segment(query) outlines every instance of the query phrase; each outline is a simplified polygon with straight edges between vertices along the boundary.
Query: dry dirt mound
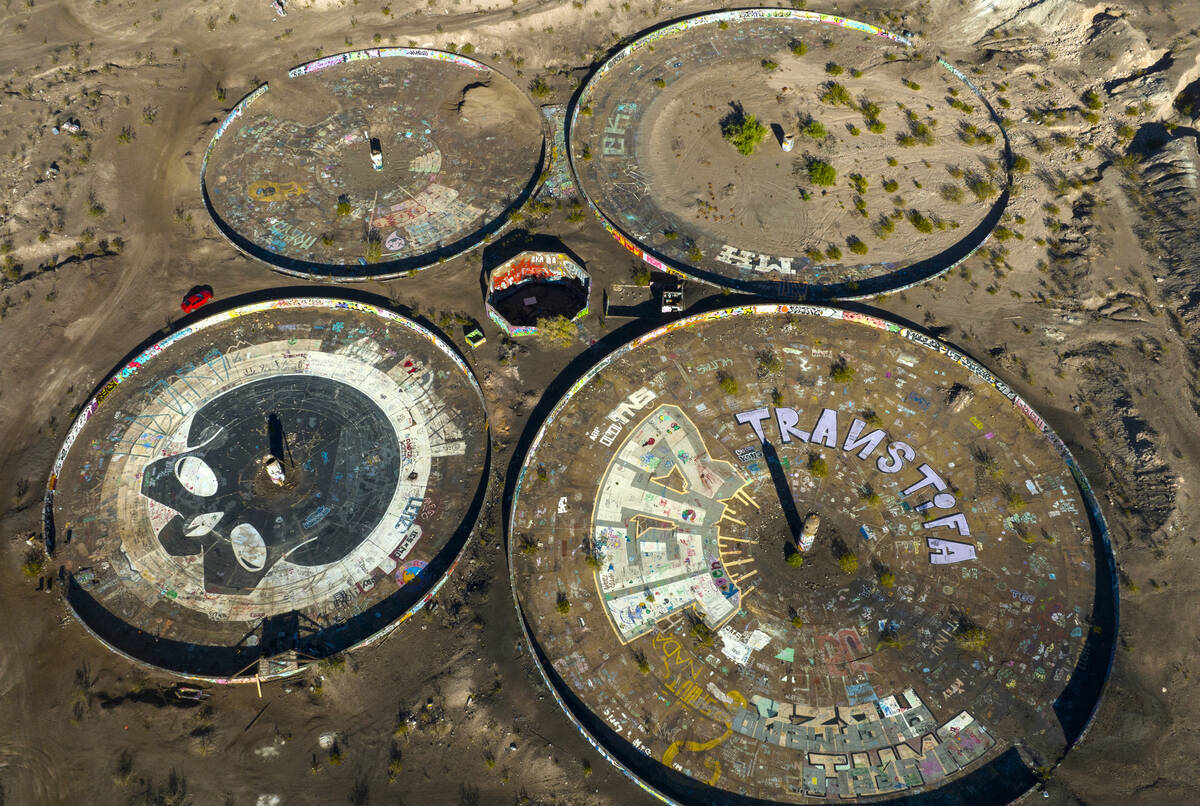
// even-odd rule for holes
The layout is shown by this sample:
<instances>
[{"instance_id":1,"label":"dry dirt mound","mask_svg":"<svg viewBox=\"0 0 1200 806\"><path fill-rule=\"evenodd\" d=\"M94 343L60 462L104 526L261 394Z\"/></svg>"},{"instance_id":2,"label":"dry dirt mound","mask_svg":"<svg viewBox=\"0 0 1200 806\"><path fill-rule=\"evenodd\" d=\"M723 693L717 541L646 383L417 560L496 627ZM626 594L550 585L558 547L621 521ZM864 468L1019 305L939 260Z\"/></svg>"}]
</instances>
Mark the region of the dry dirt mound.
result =
<instances>
[{"instance_id":1,"label":"dry dirt mound","mask_svg":"<svg viewBox=\"0 0 1200 806\"><path fill-rule=\"evenodd\" d=\"M513 94L492 86L490 82L479 82L466 85L461 92L458 100L454 106L462 123L485 129L492 128L507 127L518 121L519 107L515 104Z\"/></svg>"}]
</instances>

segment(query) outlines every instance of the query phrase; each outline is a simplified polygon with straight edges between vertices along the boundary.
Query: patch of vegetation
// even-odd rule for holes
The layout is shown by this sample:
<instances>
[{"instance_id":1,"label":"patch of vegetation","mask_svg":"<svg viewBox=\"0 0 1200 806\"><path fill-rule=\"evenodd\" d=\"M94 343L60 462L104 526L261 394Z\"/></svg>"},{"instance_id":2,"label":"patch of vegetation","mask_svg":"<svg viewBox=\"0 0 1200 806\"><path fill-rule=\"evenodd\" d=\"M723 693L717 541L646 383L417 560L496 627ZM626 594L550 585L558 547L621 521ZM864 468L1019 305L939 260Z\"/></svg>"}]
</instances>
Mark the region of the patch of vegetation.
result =
<instances>
[{"instance_id":1,"label":"patch of vegetation","mask_svg":"<svg viewBox=\"0 0 1200 806\"><path fill-rule=\"evenodd\" d=\"M556 608L559 613L563 615L569 614L571 608L571 604L565 593L559 592L557 596Z\"/></svg>"},{"instance_id":2,"label":"patch of vegetation","mask_svg":"<svg viewBox=\"0 0 1200 806\"><path fill-rule=\"evenodd\" d=\"M818 96L820 101L832 105L839 105L854 106L850 94L843 85L836 82L830 81L825 86L821 94Z\"/></svg>"},{"instance_id":3,"label":"patch of vegetation","mask_svg":"<svg viewBox=\"0 0 1200 806\"><path fill-rule=\"evenodd\" d=\"M940 196L945 200L955 203L961 202L964 194L962 188L957 185L950 183L945 183L940 186L939 191Z\"/></svg>"},{"instance_id":4,"label":"patch of vegetation","mask_svg":"<svg viewBox=\"0 0 1200 806\"><path fill-rule=\"evenodd\" d=\"M885 588L890 589L895 586L896 578L894 573L889 570L886 570L879 574L879 583Z\"/></svg>"},{"instance_id":5,"label":"patch of vegetation","mask_svg":"<svg viewBox=\"0 0 1200 806\"><path fill-rule=\"evenodd\" d=\"M539 317L536 323L538 339L547 346L558 348L568 348L574 344L577 334L577 329L573 322L565 316L560 315L552 317Z\"/></svg>"},{"instance_id":6,"label":"patch of vegetation","mask_svg":"<svg viewBox=\"0 0 1200 806\"><path fill-rule=\"evenodd\" d=\"M1103 108L1103 102L1099 94L1096 90L1089 90L1083 94L1082 99L1087 108L1091 110L1099 110Z\"/></svg>"},{"instance_id":7,"label":"patch of vegetation","mask_svg":"<svg viewBox=\"0 0 1200 806\"><path fill-rule=\"evenodd\" d=\"M807 162L806 169L809 180L814 184L820 186L832 186L836 183L837 175L836 169L829 163L821 159L812 156Z\"/></svg>"},{"instance_id":8,"label":"patch of vegetation","mask_svg":"<svg viewBox=\"0 0 1200 806\"><path fill-rule=\"evenodd\" d=\"M852 235L847 238L848 249L853 253L859 255L867 254L869 250L867 244L856 236Z\"/></svg>"},{"instance_id":9,"label":"patch of vegetation","mask_svg":"<svg viewBox=\"0 0 1200 806\"><path fill-rule=\"evenodd\" d=\"M827 463L824 458L817 454L810 454L807 465L808 472L815 478L824 478L828 473L828 468Z\"/></svg>"},{"instance_id":10,"label":"patch of vegetation","mask_svg":"<svg viewBox=\"0 0 1200 806\"><path fill-rule=\"evenodd\" d=\"M839 360L831 366L830 376L833 381L837 383L848 383L852 381L855 373L853 367L849 366L844 358Z\"/></svg>"},{"instance_id":11,"label":"patch of vegetation","mask_svg":"<svg viewBox=\"0 0 1200 806\"><path fill-rule=\"evenodd\" d=\"M46 556L43 550L36 547L32 547L26 551L21 567L22 574L28 578L34 578L39 576L44 572L46 561Z\"/></svg>"},{"instance_id":12,"label":"patch of vegetation","mask_svg":"<svg viewBox=\"0 0 1200 806\"><path fill-rule=\"evenodd\" d=\"M907 213L908 220L917 231L927 235L933 231L933 223L921 213L914 209Z\"/></svg>"},{"instance_id":13,"label":"patch of vegetation","mask_svg":"<svg viewBox=\"0 0 1200 806\"><path fill-rule=\"evenodd\" d=\"M730 395L737 394L740 388L738 381L729 373L722 371L718 373L718 384L723 391Z\"/></svg>"},{"instance_id":14,"label":"patch of vegetation","mask_svg":"<svg viewBox=\"0 0 1200 806\"><path fill-rule=\"evenodd\" d=\"M976 197L980 201L987 201L997 196L999 191L995 184L983 177L973 174L966 177L966 183L968 188Z\"/></svg>"},{"instance_id":15,"label":"patch of vegetation","mask_svg":"<svg viewBox=\"0 0 1200 806\"><path fill-rule=\"evenodd\" d=\"M841 66L834 62L828 62L825 66L825 72L830 75L837 76L842 74L844 70Z\"/></svg>"},{"instance_id":16,"label":"patch of vegetation","mask_svg":"<svg viewBox=\"0 0 1200 806\"><path fill-rule=\"evenodd\" d=\"M703 257L702 250L698 247L694 246L689 249L686 255L689 260L694 263L699 262Z\"/></svg>"},{"instance_id":17,"label":"patch of vegetation","mask_svg":"<svg viewBox=\"0 0 1200 806\"><path fill-rule=\"evenodd\" d=\"M772 60L768 59L763 59L760 64L763 69L769 72L773 71L779 68L780 65L776 62Z\"/></svg>"},{"instance_id":18,"label":"patch of vegetation","mask_svg":"<svg viewBox=\"0 0 1200 806\"><path fill-rule=\"evenodd\" d=\"M982 652L988 646L991 637L989 631L965 619L961 623L954 637L956 645L965 652Z\"/></svg>"},{"instance_id":19,"label":"patch of vegetation","mask_svg":"<svg viewBox=\"0 0 1200 806\"><path fill-rule=\"evenodd\" d=\"M884 180L882 184L883 189L888 193L893 193L897 191L899 186L897 181L889 178Z\"/></svg>"},{"instance_id":20,"label":"patch of vegetation","mask_svg":"<svg viewBox=\"0 0 1200 806\"><path fill-rule=\"evenodd\" d=\"M754 115L746 115L738 105L720 122L722 137L733 145L740 154L747 156L752 155L758 145L766 135L767 127L757 120Z\"/></svg>"},{"instance_id":21,"label":"patch of vegetation","mask_svg":"<svg viewBox=\"0 0 1200 806\"><path fill-rule=\"evenodd\" d=\"M813 139L817 140L827 137L827 132L826 127L819 121L813 119L808 122L802 130L803 134Z\"/></svg>"},{"instance_id":22,"label":"patch of vegetation","mask_svg":"<svg viewBox=\"0 0 1200 806\"><path fill-rule=\"evenodd\" d=\"M549 96L551 92L551 88L545 80L540 75L531 81L529 85L529 92L536 98L541 99Z\"/></svg>"},{"instance_id":23,"label":"patch of vegetation","mask_svg":"<svg viewBox=\"0 0 1200 806\"><path fill-rule=\"evenodd\" d=\"M758 354L757 359L758 365L758 369L760 376L764 376L782 371L783 367L783 363L772 351L764 350Z\"/></svg>"},{"instance_id":24,"label":"patch of vegetation","mask_svg":"<svg viewBox=\"0 0 1200 806\"><path fill-rule=\"evenodd\" d=\"M847 550L838 557L839 566L844 573L850 574L855 573L858 569L858 561L857 556L852 552Z\"/></svg>"},{"instance_id":25,"label":"patch of vegetation","mask_svg":"<svg viewBox=\"0 0 1200 806\"><path fill-rule=\"evenodd\" d=\"M798 56L804 56L808 51L808 47L804 42L797 40L793 40L790 45L790 49L793 55Z\"/></svg>"},{"instance_id":26,"label":"patch of vegetation","mask_svg":"<svg viewBox=\"0 0 1200 806\"><path fill-rule=\"evenodd\" d=\"M787 556L786 561L789 566L797 568L802 567L804 563L804 556L798 551L794 551Z\"/></svg>"}]
</instances>

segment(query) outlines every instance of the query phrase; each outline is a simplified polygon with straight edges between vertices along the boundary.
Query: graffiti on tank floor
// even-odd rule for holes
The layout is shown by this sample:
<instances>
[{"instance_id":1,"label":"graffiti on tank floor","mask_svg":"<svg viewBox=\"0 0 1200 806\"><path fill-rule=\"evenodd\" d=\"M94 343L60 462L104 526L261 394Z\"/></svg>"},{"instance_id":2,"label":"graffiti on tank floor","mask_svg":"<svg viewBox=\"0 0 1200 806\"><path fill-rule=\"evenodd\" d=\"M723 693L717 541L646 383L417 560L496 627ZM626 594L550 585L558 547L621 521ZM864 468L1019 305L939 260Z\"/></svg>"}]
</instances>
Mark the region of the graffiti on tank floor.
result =
<instances>
[{"instance_id":1,"label":"graffiti on tank floor","mask_svg":"<svg viewBox=\"0 0 1200 806\"><path fill-rule=\"evenodd\" d=\"M270 180L257 180L247 185L247 196L254 201L261 203L273 203L300 196L308 191L296 181L278 182Z\"/></svg>"},{"instance_id":2,"label":"graffiti on tank floor","mask_svg":"<svg viewBox=\"0 0 1200 806\"><path fill-rule=\"evenodd\" d=\"M626 133L631 118L636 112L637 105L633 103L618 104L613 114L607 119L602 138L602 155L607 157L616 156L627 156L626 141Z\"/></svg>"},{"instance_id":3,"label":"graffiti on tank floor","mask_svg":"<svg viewBox=\"0 0 1200 806\"><path fill-rule=\"evenodd\" d=\"M791 274L795 273L792 267L792 258L786 257L780 257L752 252L726 244L722 246L721 252L715 257L717 261L738 267L748 271L752 270L764 273L771 272L779 272L785 274Z\"/></svg>"},{"instance_id":4,"label":"graffiti on tank floor","mask_svg":"<svg viewBox=\"0 0 1200 806\"><path fill-rule=\"evenodd\" d=\"M856 416L846 429L844 440L839 440L838 410L823 407L809 430L799 429L800 413L794 408L776 407L772 410L764 407L735 413L737 424L750 425L760 443L768 442L763 423L770 419L775 422L775 432L781 445L793 442L839 448L844 453L853 453L859 460L866 461L882 448L882 454L876 457L874 464L879 472L890 475L899 473L908 465L921 475L901 490L900 497L904 498L921 491L930 498L907 506L914 512L925 513L932 509L949 510L958 506L958 500L941 474L927 463L919 463L917 450L905 442L895 440L887 441L887 433L878 427L867 432L868 424ZM930 564L951 564L977 558L974 545L930 536L926 538L930 553ZM965 515L959 511L922 521L922 529L953 528L960 536L969 537L971 532Z\"/></svg>"}]
</instances>

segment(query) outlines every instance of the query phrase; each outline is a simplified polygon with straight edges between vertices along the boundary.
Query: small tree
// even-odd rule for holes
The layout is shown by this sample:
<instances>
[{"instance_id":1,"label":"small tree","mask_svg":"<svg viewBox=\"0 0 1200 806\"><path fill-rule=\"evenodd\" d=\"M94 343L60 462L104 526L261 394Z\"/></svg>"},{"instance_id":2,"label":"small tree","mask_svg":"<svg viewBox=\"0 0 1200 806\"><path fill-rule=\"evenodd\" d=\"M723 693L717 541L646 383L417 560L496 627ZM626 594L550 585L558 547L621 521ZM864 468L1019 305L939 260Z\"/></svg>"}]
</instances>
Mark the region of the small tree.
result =
<instances>
[{"instance_id":1,"label":"small tree","mask_svg":"<svg viewBox=\"0 0 1200 806\"><path fill-rule=\"evenodd\" d=\"M719 372L718 381L720 388L728 394L732 395L737 393L740 387L736 379L731 375L724 372Z\"/></svg>"},{"instance_id":2,"label":"small tree","mask_svg":"<svg viewBox=\"0 0 1200 806\"><path fill-rule=\"evenodd\" d=\"M847 551L838 557L839 566L844 573L851 574L857 571L858 567L858 561L856 556L853 552Z\"/></svg>"},{"instance_id":3,"label":"small tree","mask_svg":"<svg viewBox=\"0 0 1200 806\"><path fill-rule=\"evenodd\" d=\"M825 161L815 157L809 159L806 166L807 174L810 181L814 184L820 186L832 186L836 183L837 173L833 166Z\"/></svg>"},{"instance_id":4,"label":"small tree","mask_svg":"<svg viewBox=\"0 0 1200 806\"><path fill-rule=\"evenodd\" d=\"M824 478L828 473L828 469L826 461L820 456L816 454L812 454L809 458L807 468L810 474L816 478Z\"/></svg>"},{"instance_id":5,"label":"small tree","mask_svg":"<svg viewBox=\"0 0 1200 806\"><path fill-rule=\"evenodd\" d=\"M565 316L560 315L553 317L542 317L537 319L536 325L539 339L547 346L558 348L569 348L575 341L577 331L576 326Z\"/></svg>"},{"instance_id":6,"label":"small tree","mask_svg":"<svg viewBox=\"0 0 1200 806\"><path fill-rule=\"evenodd\" d=\"M25 555L21 568L22 574L28 578L38 577L43 571L45 566L46 556L44 552L39 548L34 547L28 550Z\"/></svg>"},{"instance_id":7,"label":"small tree","mask_svg":"<svg viewBox=\"0 0 1200 806\"><path fill-rule=\"evenodd\" d=\"M804 556L798 551L793 550L791 554L788 555L786 561L789 566L799 568L803 566L804 562Z\"/></svg>"},{"instance_id":8,"label":"small tree","mask_svg":"<svg viewBox=\"0 0 1200 806\"><path fill-rule=\"evenodd\" d=\"M565 615L569 614L571 607L571 603L565 594L560 592L557 598L556 608L560 614Z\"/></svg>"},{"instance_id":9,"label":"small tree","mask_svg":"<svg viewBox=\"0 0 1200 806\"><path fill-rule=\"evenodd\" d=\"M831 366L830 378L837 383L848 383L853 380L854 374L854 369L848 365L845 359L841 359L836 363Z\"/></svg>"},{"instance_id":10,"label":"small tree","mask_svg":"<svg viewBox=\"0 0 1200 806\"><path fill-rule=\"evenodd\" d=\"M766 126L759 122L754 115L745 115L738 106L721 121L721 130L723 138L732 144L741 155L750 156L765 136L767 131Z\"/></svg>"},{"instance_id":11,"label":"small tree","mask_svg":"<svg viewBox=\"0 0 1200 806\"><path fill-rule=\"evenodd\" d=\"M956 645L962 650L968 652L982 652L987 646L990 641L990 635L987 630L977 625L966 623L955 635Z\"/></svg>"},{"instance_id":12,"label":"small tree","mask_svg":"<svg viewBox=\"0 0 1200 806\"><path fill-rule=\"evenodd\" d=\"M543 78L539 76L532 80L529 85L529 90L534 97L540 99L544 98L551 93L551 88Z\"/></svg>"},{"instance_id":13,"label":"small tree","mask_svg":"<svg viewBox=\"0 0 1200 806\"><path fill-rule=\"evenodd\" d=\"M893 588L896 580L894 572L888 571L884 571L879 576L879 581L882 586L889 589Z\"/></svg>"},{"instance_id":14,"label":"small tree","mask_svg":"<svg viewBox=\"0 0 1200 806\"><path fill-rule=\"evenodd\" d=\"M818 140L827 136L827 131L825 126L819 121L813 119L808 122L803 129L803 133L813 139Z\"/></svg>"}]
</instances>

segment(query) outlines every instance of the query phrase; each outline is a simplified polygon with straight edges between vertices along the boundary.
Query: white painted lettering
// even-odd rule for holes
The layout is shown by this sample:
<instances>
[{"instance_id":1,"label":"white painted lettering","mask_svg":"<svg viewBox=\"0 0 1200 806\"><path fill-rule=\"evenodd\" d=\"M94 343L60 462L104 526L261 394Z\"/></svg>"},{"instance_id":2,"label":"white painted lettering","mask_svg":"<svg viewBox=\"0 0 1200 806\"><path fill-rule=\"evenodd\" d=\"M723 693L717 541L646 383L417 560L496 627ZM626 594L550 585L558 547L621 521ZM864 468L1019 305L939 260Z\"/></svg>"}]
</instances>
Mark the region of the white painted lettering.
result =
<instances>
[{"instance_id":1,"label":"white painted lettering","mask_svg":"<svg viewBox=\"0 0 1200 806\"><path fill-rule=\"evenodd\" d=\"M970 536L970 529L964 516L960 513L954 513L954 514L923 523L923 528L928 529L946 526L955 528L962 536Z\"/></svg>"},{"instance_id":2,"label":"white painted lettering","mask_svg":"<svg viewBox=\"0 0 1200 806\"><path fill-rule=\"evenodd\" d=\"M766 419L769 415L768 408L764 407L756 409L737 413L734 417L739 424L750 424L755 434L760 442L766 442L762 427L762 421Z\"/></svg>"},{"instance_id":3,"label":"white painted lettering","mask_svg":"<svg viewBox=\"0 0 1200 806\"><path fill-rule=\"evenodd\" d=\"M824 407L812 431L810 439L813 444L822 444L832 448L837 446L838 431L837 414L835 410Z\"/></svg>"},{"instance_id":4,"label":"white painted lettering","mask_svg":"<svg viewBox=\"0 0 1200 806\"><path fill-rule=\"evenodd\" d=\"M877 461L876 466L882 472L890 474L898 472L903 467L905 460L912 461L916 458L914 448L903 442L893 442L887 448L888 457L880 457Z\"/></svg>"},{"instance_id":5,"label":"white painted lettering","mask_svg":"<svg viewBox=\"0 0 1200 806\"><path fill-rule=\"evenodd\" d=\"M921 464L918 469L922 473L923 479L906 488L902 492L902 496L907 496L919 490L931 485L939 492L943 491L947 489L947 485L937 472L932 469L928 464Z\"/></svg>"},{"instance_id":6,"label":"white painted lettering","mask_svg":"<svg viewBox=\"0 0 1200 806\"><path fill-rule=\"evenodd\" d=\"M794 435L802 442L809 442L809 433L794 427L798 421L798 414L794 408L775 408L776 420L782 443L789 443Z\"/></svg>"},{"instance_id":7,"label":"white painted lettering","mask_svg":"<svg viewBox=\"0 0 1200 806\"><path fill-rule=\"evenodd\" d=\"M865 436L859 437L866 424L863 420L855 418L850 427L842 447L843 452L850 452L862 446L861 450L857 454L860 459L865 460L877 449L886 436L884 430L876 429L870 432Z\"/></svg>"}]
</instances>

